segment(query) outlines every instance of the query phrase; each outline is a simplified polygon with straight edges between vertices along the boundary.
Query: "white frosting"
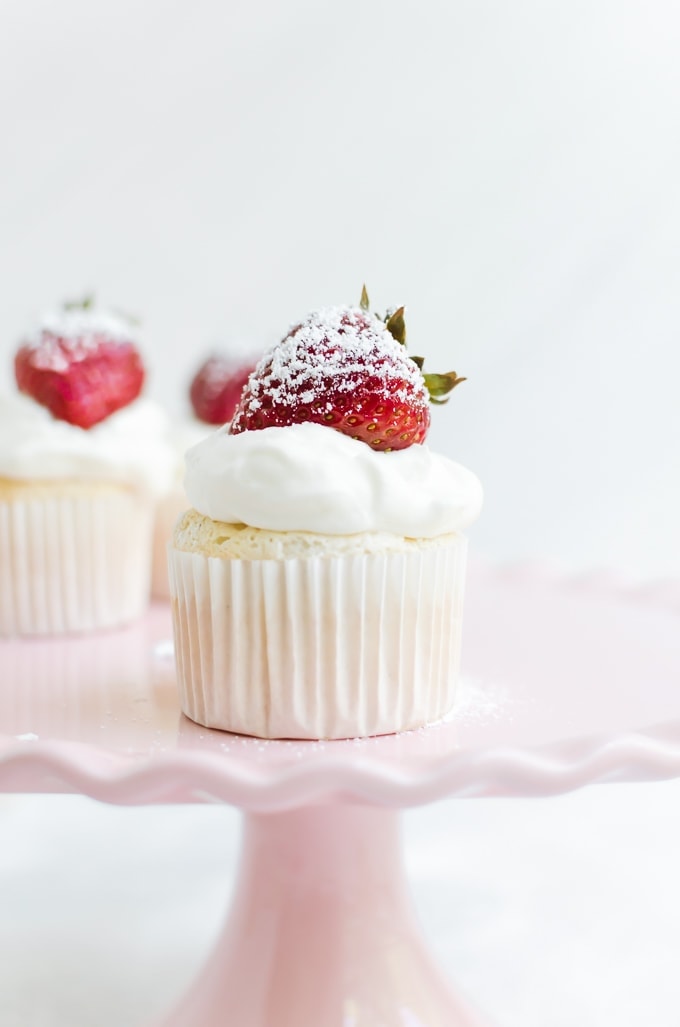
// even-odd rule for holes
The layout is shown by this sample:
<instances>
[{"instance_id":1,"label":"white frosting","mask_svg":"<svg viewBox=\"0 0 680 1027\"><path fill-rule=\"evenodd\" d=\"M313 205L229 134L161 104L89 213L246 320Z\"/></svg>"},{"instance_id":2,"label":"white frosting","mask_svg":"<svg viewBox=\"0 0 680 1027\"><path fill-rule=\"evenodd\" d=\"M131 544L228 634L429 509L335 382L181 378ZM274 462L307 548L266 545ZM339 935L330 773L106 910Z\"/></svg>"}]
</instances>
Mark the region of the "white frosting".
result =
<instances>
[{"instance_id":1,"label":"white frosting","mask_svg":"<svg viewBox=\"0 0 680 1027\"><path fill-rule=\"evenodd\" d=\"M139 399L87 430L54 418L47 409L26 396L18 395L0 397L0 477L27 480L45 480L70 479L125 482L158 495L171 487L176 464L176 457L168 438L169 426L167 417L160 406L145 398Z\"/></svg>"},{"instance_id":2,"label":"white frosting","mask_svg":"<svg viewBox=\"0 0 680 1027\"><path fill-rule=\"evenodd\" d=\"M372 451L368 445L322 425L305 423L228 435L228 426L219 429L187 452L186 491L192 506L210 519L277 531L308 531L340 536L360 532L387 532L406 537L427 538L465 528L478 516L482 503L482 487L476 476L464 467L419 445L388 453Z\"/></svg>"},{"instance_id":3,"label":"white frosting","mask_svg":"<svg viewBox=\"0 0 680 1027\"><path fill-rule=\"evenodd\" d=\"M184 494L185 456L186 452L200 442L209 434L215 430L215 426L207 424L199 419L191 417L187 417L173 422L169 435L169 441L173 449L175 463L174 466L173 485Z\"/></svg>"}]
</instances>

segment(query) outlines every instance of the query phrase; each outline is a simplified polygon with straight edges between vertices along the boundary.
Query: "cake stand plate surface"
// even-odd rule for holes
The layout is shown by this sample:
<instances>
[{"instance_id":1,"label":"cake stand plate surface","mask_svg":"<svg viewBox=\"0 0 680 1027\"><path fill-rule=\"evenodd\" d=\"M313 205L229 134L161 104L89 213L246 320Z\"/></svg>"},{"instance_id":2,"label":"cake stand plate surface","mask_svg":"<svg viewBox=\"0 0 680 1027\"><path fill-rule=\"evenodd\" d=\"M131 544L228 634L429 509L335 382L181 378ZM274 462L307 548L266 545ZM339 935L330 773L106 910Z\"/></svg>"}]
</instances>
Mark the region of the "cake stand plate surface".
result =
<instances>
[{"instance_id":1,"label":"cake stand plate surface","mask_svg":"<svg viewBox=\"0 0 680 1027\"><path fill-rule=\"evenodd\" d=\"M76 639L0 641L0 788L9 791L76 791L108 802L132 804L186 801L224 801L245 811L243 850L234 903L213 953L192 989L158 1027L490 1027L493 1025L451 989L430 958L408 898L399 842L398 809L445 797L549 795L596 782L671 778L680 775L680 586L674 582L631 588L604 574L568 579L531 566L501 569L473 566L466 599L462 677L457 705L447 720L415 731L380 738L326 742L261 741L203 729L180 714L176 696L169 608L156 605L142 622L125 630Z\"/></svg>"},{"instance_id":2,"label":"cake stand plate surface","mask_svg":"<svg viewBox=\"0 0 680 1027\"><path fill-rule=\"evenodd\" d=\"M74 791L117 804L221 800L251 811L273 812L337 796L390 807L416 806L445 796L536 795L563 792L591 782L669 778L680 773L680 584L671 582L639 587L625 586L606 574L571 579L528 566L499 569L477 564L471 570L466 598L461 685L456 708L447 720L418 730L379 738L327 742L263 741L201 728L180 714L176 697L169 608L157 604L143 621L125 630L72 639L0 640L0 790Z\"/></svg>"}]
</instances>

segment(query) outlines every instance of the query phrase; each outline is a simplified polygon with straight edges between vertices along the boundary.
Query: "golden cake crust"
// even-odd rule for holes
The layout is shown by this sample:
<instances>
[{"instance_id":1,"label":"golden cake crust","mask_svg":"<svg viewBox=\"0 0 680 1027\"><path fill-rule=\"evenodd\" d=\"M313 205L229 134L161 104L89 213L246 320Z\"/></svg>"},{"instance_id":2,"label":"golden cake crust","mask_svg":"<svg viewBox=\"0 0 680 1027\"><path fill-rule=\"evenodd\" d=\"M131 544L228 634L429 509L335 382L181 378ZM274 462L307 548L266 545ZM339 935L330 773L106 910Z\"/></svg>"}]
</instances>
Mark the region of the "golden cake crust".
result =
<instances>
[{"instance_id":1,"label":"golden cake crust","mask_svg":"<svg viewBox=\"0 0 680 1027\"><path fill-rule=\"evenodd\" d=\"M32 499L45 499L53 497L86 497L95 495L128 493L135 490L130 486L123 483L103 481L93 481L69 479L46 479L42 480L7 478L0 477L0 501L7 502Z\"/></svg>"},{"instance_id":2,"label":"golden cake crust","mask_svg":"<svg viewBox=\"0 0 680 1027\"><path fill-rule=\"evenodd\" d=\"M192 508L180 516L174 530L173 545L178 550L226 559L262 560L267 559L285 559L395 552L408 552L433 548L448 544L458 536L450 533L430 539L411 539L385 533L361 533L340 536L305 532L280 532L256 528L240 524L230 524L210 519Z\"/></svg>"}]
</instances>

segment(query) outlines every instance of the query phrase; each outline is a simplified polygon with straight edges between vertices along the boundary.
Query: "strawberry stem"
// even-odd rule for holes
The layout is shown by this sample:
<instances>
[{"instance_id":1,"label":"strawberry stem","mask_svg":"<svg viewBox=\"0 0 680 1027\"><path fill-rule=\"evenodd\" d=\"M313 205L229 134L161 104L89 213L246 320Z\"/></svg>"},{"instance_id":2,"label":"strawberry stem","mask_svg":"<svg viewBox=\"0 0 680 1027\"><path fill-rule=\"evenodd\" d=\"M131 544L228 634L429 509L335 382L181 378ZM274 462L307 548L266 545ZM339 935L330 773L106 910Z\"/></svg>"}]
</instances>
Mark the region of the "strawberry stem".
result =
<instances>
[{"instance_id":1,"label":"strawberry stem","mask_svg":"<svg viewBox=\"0 0 680 1027\"><path fill-rule=\"evenodd\" d=\"M420 356L410 356L421 372L430 398L430 402L436 405L442 405L448 402L450 392L467 378L458 375L454 371L441 374L423 372L424 358ZM399 344L406 346L405 306L401 306L395 310L386 312L384 320L386 328ZM368 294L364 283L362 289L360 305L362 310L366 311L370 310Z\"/></svg>"},{"instance_id":2,"label":"strawberry stem","mask_svg":"<svg viewBox=\"0 0 680 1027\"><path fill-rule=\"evenodd\" d=\"M89 310L94 306L95 300L95 296L92 292L85 295L85 296L78 300L68 301L64 302L63 307L64 311L81 310Z\"/></svg>"}]
</instances>

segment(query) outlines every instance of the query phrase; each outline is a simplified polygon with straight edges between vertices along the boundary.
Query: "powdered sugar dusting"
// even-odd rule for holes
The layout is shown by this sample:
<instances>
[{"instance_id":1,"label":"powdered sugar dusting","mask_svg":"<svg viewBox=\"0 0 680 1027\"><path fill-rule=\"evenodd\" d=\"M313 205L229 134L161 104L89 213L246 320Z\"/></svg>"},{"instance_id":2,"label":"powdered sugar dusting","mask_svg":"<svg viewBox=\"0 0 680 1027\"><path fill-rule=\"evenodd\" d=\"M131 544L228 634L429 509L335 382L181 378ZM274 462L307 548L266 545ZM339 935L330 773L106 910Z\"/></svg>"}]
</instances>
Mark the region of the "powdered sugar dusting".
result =
<instances>
[{"instance_id":1,"label":"powdered sugar dusting","mask_svg":"<svg viewBox=\"0 0 680 1027\"><path fill-rule=\"evenodd\" d=\"M463 676L459 682L455 705L443 722L452 720L483 723L511 716L511 702L506 685L500 682L495 682Z\"/></svg>"},{"instance_id":2,"label":"powdered sugar dusting","mask_svg":"<svg viewBox=\"0 0 680 1027\"><path fill-rule=\"evenodd\" d=\"M266 395L278 406L296 407L323 403L330 389L335 393L352 393L359 382L370 375L373 391L404 403L415 396L427 406L428 396L422 375L417 366L378 318L358 308L334 307L314 312L261 359L249 381L245 409L254 413L262 406L262 397Z\"/></svg>"},{"instance_id":3,"label":"powdered sugar dusting","mask_svg":"<svg viewBox=\"0 0 680 1027\"><path fill-rule=\"evenodd\" d=\"M38 329L24 341L23 345L35 354L32 362L34 366L59 372L65 372L71 364L83 360L103 342L135 344L137 340L137 333L132 322L122 316L106 310L77 308L53 312L44 316Z\"/></svg>"}]
</instances>

